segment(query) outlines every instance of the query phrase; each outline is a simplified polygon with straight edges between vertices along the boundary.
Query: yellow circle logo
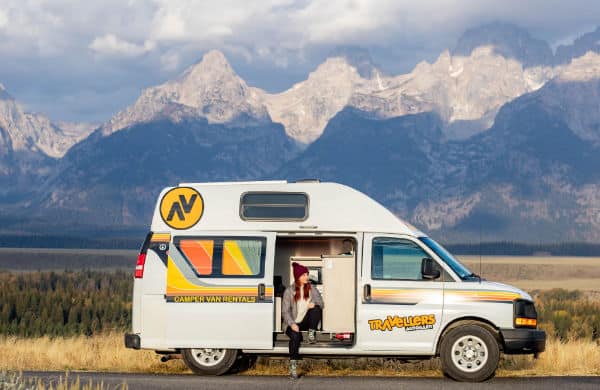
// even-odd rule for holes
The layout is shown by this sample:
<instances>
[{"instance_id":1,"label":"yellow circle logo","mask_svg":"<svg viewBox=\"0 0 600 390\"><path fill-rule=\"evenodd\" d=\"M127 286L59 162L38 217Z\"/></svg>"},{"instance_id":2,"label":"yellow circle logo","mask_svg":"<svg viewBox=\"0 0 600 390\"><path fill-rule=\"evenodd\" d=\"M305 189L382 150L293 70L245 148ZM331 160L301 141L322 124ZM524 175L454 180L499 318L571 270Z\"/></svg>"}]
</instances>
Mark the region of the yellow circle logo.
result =
<instances>
[{"instance_id":1,"label":"yellow circle logo","mask_svg":"<svg viewBox=\"0 0 600 390\"><path fill-rule=\"evenodd\" d=\"M203 199L198 191L192 188L186 187L178 187L170 190L163 196L160 206L160 211L163 221L170 227L174 229L188 229L197 223L202 216L204 208Z\"/></svg>"}]
</instances>

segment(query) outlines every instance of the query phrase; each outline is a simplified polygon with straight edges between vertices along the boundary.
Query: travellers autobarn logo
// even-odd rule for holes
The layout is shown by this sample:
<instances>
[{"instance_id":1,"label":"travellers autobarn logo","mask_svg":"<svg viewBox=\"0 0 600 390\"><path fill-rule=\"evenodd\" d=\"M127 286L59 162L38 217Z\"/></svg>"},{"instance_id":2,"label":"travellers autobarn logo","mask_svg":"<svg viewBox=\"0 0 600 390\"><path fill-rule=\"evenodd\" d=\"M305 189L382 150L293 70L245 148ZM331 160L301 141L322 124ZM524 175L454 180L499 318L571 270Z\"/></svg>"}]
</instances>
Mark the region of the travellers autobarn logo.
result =
<instances>
[{"instance_id":1,"label":"travellers autobarn logo","mask_svg":"<svg viewBox=\"0 0 600 390\"><path fill-rule=\"evenodd\" d=\"M386 319L374 319L368 320L369 326L371 331L392 331L394 328L403 329L408 332L422 330L431 330L436 322L436 318L434 314L426 314L424 315L408 316L388 315Z\"/></svg>"},{"instance_id":2,"label":"travellers autobarn logo","mask_svg":"<svg viewBox=\"0 0 600 390\"><path fill-rule=\"evenodd\" d=\"M201 219L204 209L204 204L203 199L199 192L192 188L186 187L177 187L168 191L162 198L160 206L160 213L163 220L168 226L174 229L187 229L195 225Z\"/></svg>"}]
</instances>

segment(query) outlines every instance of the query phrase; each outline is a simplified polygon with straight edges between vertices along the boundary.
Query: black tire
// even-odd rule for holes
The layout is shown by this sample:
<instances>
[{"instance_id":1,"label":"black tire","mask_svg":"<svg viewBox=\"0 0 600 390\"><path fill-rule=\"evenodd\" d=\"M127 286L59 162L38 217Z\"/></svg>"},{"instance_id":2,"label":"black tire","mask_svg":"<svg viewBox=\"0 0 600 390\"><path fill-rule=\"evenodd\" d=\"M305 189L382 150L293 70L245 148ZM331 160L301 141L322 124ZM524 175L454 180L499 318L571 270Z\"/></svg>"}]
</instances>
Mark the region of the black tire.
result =
<instances>
[{"instance_id":1,"label":"black tire","mask_svg":"<svg viewBox=\"0 0 600 390\"><path fill-rule=\"evenodd\" d=\"M457 381L472 382L482 382L494 376L496 369L498 365L500 352L498 343L493 335L485 328L478 325L471 324L454 328L444 335L440 348L440 354L442 369L445 375Z\"/></svg>"},{"instance_id":2,"label":"black tire","mask_svg":"<svg viewBox=\"0 0 600 390\"><path fill-rule=\"evenodd\" d=\"M215 349L199 348L197 349L184 349L182 352L183 359L187 366L197 375L213 375L215 376L222 375L228 372L236 362L238 353L238 350L230 349Z\"/></svg>"}]
</instances>

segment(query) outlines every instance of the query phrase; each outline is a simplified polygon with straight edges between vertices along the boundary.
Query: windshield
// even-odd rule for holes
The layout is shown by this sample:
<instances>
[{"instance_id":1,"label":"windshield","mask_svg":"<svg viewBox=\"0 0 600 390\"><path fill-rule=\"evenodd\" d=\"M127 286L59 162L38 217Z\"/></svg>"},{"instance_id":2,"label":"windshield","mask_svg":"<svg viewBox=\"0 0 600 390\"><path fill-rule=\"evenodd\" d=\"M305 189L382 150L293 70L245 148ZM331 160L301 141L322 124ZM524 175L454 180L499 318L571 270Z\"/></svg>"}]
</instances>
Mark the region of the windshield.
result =
<instances>
[{"instance_id":1,"label":"windshield","mask_svg":"<svg viewBox=\"0 0 600 390\"><path fill-rule=\"evenodd\" d=\"M451 267L454 272L462 279L466 279L474 275L470 270L456 259L443 247L432 239L428 237L420 237L419 240L429 247L433 251L447 264Z\"/></svg>"}]
</instances>

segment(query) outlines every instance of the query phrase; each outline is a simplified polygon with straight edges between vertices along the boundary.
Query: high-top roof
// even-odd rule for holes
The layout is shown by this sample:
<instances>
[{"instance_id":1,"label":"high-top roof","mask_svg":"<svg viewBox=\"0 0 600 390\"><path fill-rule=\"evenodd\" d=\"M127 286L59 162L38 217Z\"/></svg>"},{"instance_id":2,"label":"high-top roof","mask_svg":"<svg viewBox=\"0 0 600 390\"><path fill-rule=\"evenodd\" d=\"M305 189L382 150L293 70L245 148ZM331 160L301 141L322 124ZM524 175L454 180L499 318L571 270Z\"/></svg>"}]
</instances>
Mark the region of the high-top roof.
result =
<instances>
[{"instance_id":1,"label":"high-top roof","mask_svg":"<svg viewBox=\"0 0 600 390\"><path fill-rule=\"evenodd\" d=\"M403 234L417 236L424 235L411 225L400 219L382 205L366 195L348 186L329 182L305 181L290 183L283 181L255 181L249 182L180 183L179 187L189 187L198 191L202 197L204 210L199 221L189 229L181 232L193 232L199 234L203 231L287 231L310 232L314 231L335 232L379 232ZM251 221L242 219L240 212L240 202L244 193L255 192L284 192L303 193L308 196L308 217L302 221ZM160 214L160 206L163 196L174 187L167 187L161 193L157 202L151 228L153 232L170 231Z\"/></svg>"}]
</instances>

